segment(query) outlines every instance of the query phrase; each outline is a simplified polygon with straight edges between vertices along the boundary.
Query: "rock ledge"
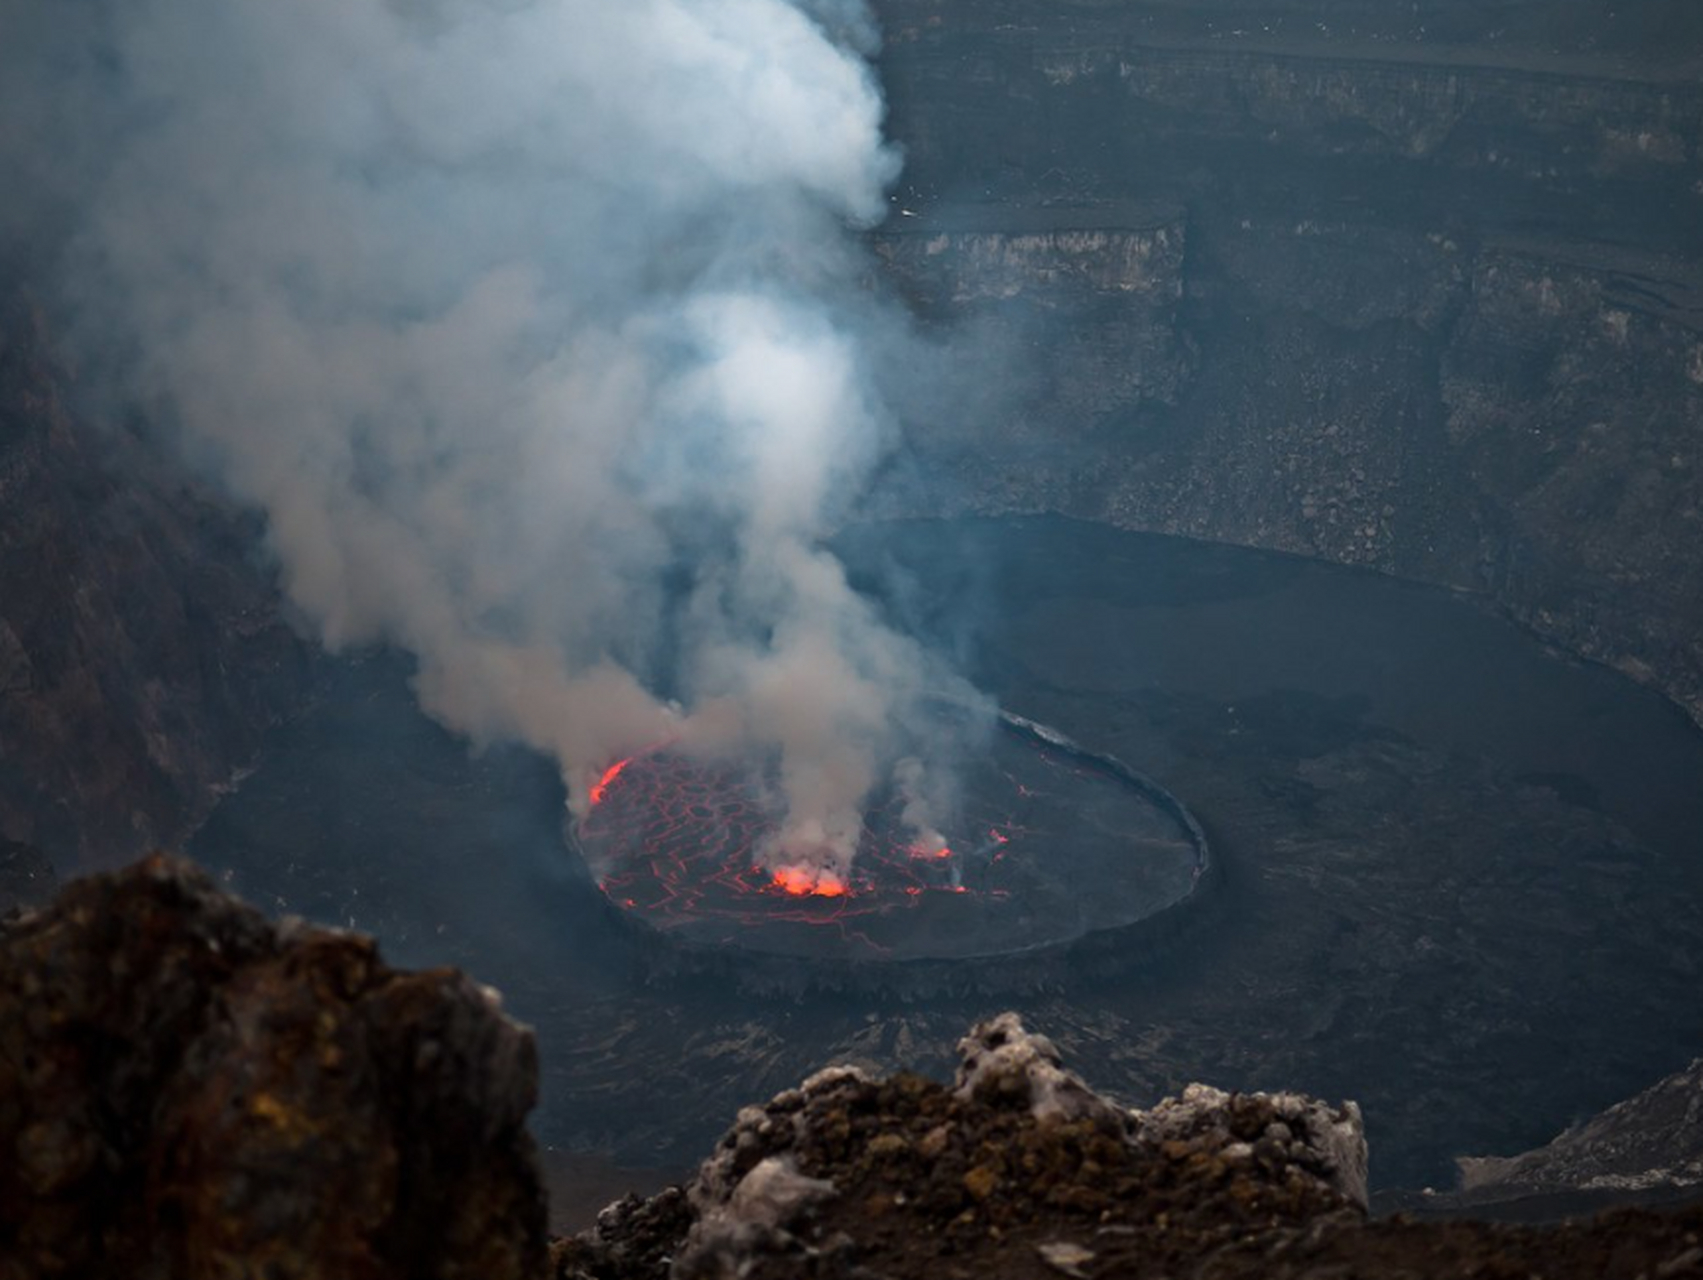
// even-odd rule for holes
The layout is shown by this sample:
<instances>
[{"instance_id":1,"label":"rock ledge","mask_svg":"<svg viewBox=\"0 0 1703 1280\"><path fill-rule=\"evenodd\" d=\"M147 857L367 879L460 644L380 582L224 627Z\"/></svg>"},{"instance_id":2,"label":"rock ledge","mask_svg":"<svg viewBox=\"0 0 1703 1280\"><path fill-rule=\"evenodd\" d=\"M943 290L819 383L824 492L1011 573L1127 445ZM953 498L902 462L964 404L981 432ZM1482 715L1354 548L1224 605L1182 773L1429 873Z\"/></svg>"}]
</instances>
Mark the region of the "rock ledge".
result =
<instances>
[{"instance_id":1,"label":"rock ledge","mask_svg":"<svg viewBox=\"0 0 1703 1280\"><path fill-rule=\"evenodd\" d=\"M484 1280L540 1275L545 1268L545 1209L535 1154L523 1123L534 1102L537 1069L533 1035L501 1014L494 993L451 970L404 974L385 967L370 939L294 924L277 925L225 895L186 862L156 855L124 871L74 882L48 907L13 918L0 933L0 1217L0 1278L69 1276L480 1277Z\"/></svg>"}]
</instances>

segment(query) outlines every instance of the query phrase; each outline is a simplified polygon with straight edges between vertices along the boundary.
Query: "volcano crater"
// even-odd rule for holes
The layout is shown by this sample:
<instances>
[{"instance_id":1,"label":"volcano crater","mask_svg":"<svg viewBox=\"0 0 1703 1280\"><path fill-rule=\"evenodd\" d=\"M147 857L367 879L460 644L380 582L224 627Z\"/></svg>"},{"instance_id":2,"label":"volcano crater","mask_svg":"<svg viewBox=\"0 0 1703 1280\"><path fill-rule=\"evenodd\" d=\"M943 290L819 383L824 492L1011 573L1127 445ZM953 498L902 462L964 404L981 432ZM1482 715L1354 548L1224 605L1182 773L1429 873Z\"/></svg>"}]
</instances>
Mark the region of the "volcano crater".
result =
<instances>
[{"instance_id":1,"label":"volcano crater","mask_svg":"<svg viewBox=\"0 0 1703 1280\"><path fill-rule=\"evenodd\" d=\"M1183 803L1158 783L1110 756L1093 752L1048 727L1003 711L961 767L955 816L934 839L920 840L904 819L907 795L896 782L880 786L868 799L855 859L844 876L815 877L764 857L782 823L768 772L750 761L698 757L666 746L617 763L606 771L583 818L568 820L567 835L617 916L682 959L718 954L731 961L782 965L815 982L839 985L850 971L866 976L894 967L983 966L1011 956L1061 955L1082 944L1111 941L1131 955L1136 934L1182 915L1204 890L1213 864L1205 834Z\"/></svg>"}]
</instances>

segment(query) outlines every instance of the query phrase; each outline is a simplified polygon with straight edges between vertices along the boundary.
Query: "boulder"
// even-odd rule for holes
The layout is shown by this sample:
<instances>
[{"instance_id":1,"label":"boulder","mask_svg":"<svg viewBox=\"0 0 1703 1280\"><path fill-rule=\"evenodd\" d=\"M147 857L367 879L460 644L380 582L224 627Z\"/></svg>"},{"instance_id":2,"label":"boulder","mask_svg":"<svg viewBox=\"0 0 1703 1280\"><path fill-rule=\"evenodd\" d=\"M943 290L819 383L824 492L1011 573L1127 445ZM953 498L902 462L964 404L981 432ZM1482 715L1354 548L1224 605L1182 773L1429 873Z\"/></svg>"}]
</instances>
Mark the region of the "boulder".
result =
<instances>
[{"instance_id":1,"label":"boulder","mask_svg":"<svg viewBox=\"0 0 1703 1280\"><path fill-rule=\"evenodd\" d=\"M181 860L155 855L121 872L75 881L44 909L16 916L0 930L0 1151L16 1154L0 1163L0 1277L54 1276L501 1277L537 1276L545 1265L545 1206L533 1143L523 1125L535 1099L537 1068L532 1034L503 1015L496 994L451 969L407 974L387 968L369 938L292 923L274 925Z\"/></svg>"}]
</instances>

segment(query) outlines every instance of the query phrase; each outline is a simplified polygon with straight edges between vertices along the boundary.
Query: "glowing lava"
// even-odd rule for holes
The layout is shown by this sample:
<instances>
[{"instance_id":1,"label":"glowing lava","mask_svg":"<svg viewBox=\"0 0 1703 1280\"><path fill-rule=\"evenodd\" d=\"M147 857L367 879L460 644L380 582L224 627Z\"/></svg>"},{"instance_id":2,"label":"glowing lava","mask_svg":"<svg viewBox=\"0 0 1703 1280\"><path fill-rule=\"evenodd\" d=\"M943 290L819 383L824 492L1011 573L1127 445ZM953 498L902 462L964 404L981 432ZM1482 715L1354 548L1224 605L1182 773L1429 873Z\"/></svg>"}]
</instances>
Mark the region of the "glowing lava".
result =
<instances>
[{"instance_id":1,"label":"glowing lava","mask_svg":"<svg viewBox=\"0 0 1703 1280\"><path fill-rule=\"evenodd\" d=\"M773 873L771 884L791 896L800 897L811 896L829 898L849 896L849 890L846 884L830 872L813 870L802 867L783 867Z\"/></svg>"},{"instance_id":2,"label":"glowing lava","mask_svg":"<svg viewBox=\"0 0 1703 1280\"><path fill-rule=\"evenodd\" d=\"M630 756L613 764L606 769L589 791L589 798L591 805L595 806L603 802L609 788L621 774L633 762Z\"/></svg>"},{"instance_id":3,"label":"glowing lava","mask_svg":"<svg viewBox=\"0 0 1703 1280\"><path fill-rule=\"evenodd\" d=\"M937 847L926 845L910 845L907 850L911 858L922 859L949 860L953 855L949 845L942 844Z\"/></svg>"},{"instance_id":4,"label":"glowing lava","mask_svg":"<svg viewBox=\"0 0 1703 1280\"><path fill-rule=\"evenodd\" d=\"M694 944L780 956L866 960L962 957L1045 946L1159 911L1191 893L1204 845L1151 790L1096 759L1009 724L965 766L959 806L942 832L919 833L906 819L911 800L898 783L877 787L867 799L853 863L848 869L769 860L787 815L778 809L774 764L737 759L695 757L664 743L608 765L587 792L591 803L573 827L573 839L607 900L648 927Z\"/></svg>"},{"instance_id":5,"label":"glowing lava","mask_svg":"<svg viewBox=\"0 0 1703 1280\"><path fill-rule=\"evenodd\" d=\"M893 791L870 806L852 873L793 862L774 867L762 856L778 825L769 781L742 764L695 760L661 746L610 765L589 791L591 806L579 829L579 840L606 895L623 908L640 913L659 928L692 927L715 919L753 927L778 921L851 930L848 922L915 905L919 897L961 893L965 878L958 851L939 835L919 841L902 826L903 797ZM991 898L1004 897L1007 886L987 882L998 856L981 858L975 887Z\"/></svg>"}]
</instances>

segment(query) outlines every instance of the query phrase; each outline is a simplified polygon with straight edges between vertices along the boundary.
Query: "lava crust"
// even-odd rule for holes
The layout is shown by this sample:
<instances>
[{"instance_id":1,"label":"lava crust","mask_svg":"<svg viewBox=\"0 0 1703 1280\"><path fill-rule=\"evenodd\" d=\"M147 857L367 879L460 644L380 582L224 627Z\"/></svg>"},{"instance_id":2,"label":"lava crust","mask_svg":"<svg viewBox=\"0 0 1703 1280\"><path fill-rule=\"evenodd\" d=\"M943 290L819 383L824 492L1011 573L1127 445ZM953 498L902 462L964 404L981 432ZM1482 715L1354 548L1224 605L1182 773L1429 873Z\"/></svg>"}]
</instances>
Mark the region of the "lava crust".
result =
<instances>
[{"instance_id":1,"label":"lava crust","mask_svg":"<svg viewBox=\"0 0 1703 1280\"><path fill-rule=\"evenodd\" d=\"M867 806L856 859L847 877L814 880L766 865L761 852L780 826L765 771L745 761L704 760L664 747L610 766L592 794L592 808L569 833L605 896L626 918L689 949L729 950L759 957L862 965L913 962L959 962L1053 950L1166 913L1193 897L1209 865L1206 839L1183 805L1156 784L1112 758L1090 753L1055 732L1013 715L1002 715L984 747L962 770L957 818L943 831L944 845L921 843L900 819L906 802L899 786L880 788Z\"/></svg>"}]
</instances>

